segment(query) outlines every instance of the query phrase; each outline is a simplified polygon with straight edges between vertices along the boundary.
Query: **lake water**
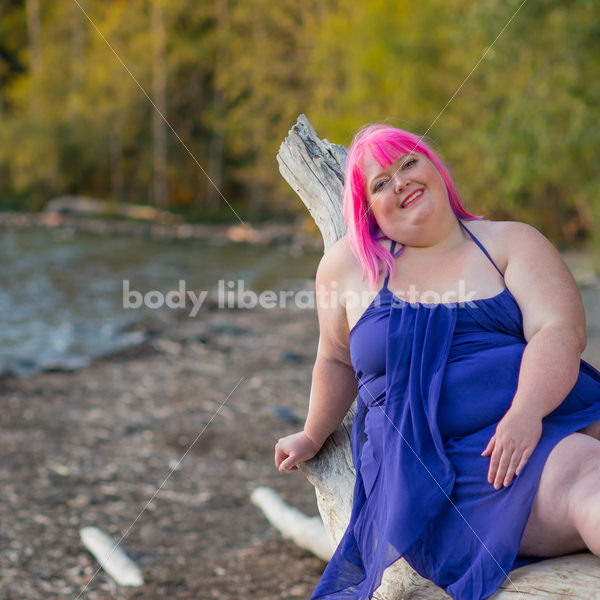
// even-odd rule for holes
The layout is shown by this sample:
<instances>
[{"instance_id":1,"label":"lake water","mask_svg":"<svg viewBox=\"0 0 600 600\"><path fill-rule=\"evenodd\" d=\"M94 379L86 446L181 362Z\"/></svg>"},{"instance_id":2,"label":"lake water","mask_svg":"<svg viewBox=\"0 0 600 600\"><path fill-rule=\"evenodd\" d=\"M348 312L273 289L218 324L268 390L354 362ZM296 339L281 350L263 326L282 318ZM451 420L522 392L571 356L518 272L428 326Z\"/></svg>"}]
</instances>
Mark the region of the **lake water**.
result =
<instances>
[{"instance_id":1,"label":"lake water","mask_svg":"<svg viewBox=\"0 0 600 600\"><path fill-rule=\"evenodd\" d=\"M140 342L144 332L129 327L149 313L156 316L156 310L142 306L137 310L123 308L124 281L129 289L145 294L154 290L164 294L180 288L180 280L185 280L185 290L215 290L219 280L232 281L243 280L245 287L260 292L268 288L283 288L300 280L313 279L320 254L293 252L291 248L240 244L215 245L201 240L162 241L124 237L105 238L90 234L33 229L4 230L0 230L0 309L3 315L0 333L0 374L10 372L22 377L47 368L79 368L95 358Z\"/></svg>"},{"instance_id":2,"label":"lake water","mask_svg":"<svg viewBox=\"0 0 600 600\"><path fill-rule=\"evenodd\" d=\"M186 290L216 290L219 282L243 282L245 288L259 292L268 289L297 289L306 279L313 280L320 254L316 252L299 252L287 247L233 244L215 245L201 240L163 241L125 237L105 238L89 234L36 229L0 231L0 308L3 316L0 331L0 372L26 376L43 369L60 368L79 368L88 364L90 360L144 341L145 331L130 326L150 314L157 316L157 310L142 306L138 309L126 309L123 305L124 281L130 291L166 293L180 289L182 279ZM600 289L597 284L581 286L588 321L589 342L583 358L600 367ZM171 309L163 306L161 315Z\"/></svg>"}]
</instances>

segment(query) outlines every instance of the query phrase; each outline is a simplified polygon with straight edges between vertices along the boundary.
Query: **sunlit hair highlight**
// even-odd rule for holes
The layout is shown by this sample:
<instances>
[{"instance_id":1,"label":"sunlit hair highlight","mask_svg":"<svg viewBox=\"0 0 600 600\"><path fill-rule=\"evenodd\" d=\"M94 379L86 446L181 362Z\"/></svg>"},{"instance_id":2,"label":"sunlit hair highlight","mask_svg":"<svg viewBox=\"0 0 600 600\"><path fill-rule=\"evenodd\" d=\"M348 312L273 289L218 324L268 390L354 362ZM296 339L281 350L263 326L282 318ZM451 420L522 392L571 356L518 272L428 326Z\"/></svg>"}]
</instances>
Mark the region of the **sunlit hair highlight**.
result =
<instances>
[{"instance_id":1,"label":"sunlit hair highlight","mask_svg":"<svg viewBox=\"0 0 600 600\"><path fill-rule=\"evenodd\" d=\"M369 209L365 183L361 163L365 154L370 154L383 169L396 161L401 155L415 152L426 156L435 166L445 182L451 208L459 219L471 220L484 218L469 214L462 204L453 178L436 153L418 136L407 131L383 124L373 124L363 128L356 133L349 148L346 161L343 201L344 216L346 223L350 247L359 261L371 287L376 287L382 262L385 273L393 274L395 264L391 253L377 241L386 237L379 229L374 216ZM395 254L400 255L405 246L401 245L400 251Z\"/></svg>"}]
</instances>

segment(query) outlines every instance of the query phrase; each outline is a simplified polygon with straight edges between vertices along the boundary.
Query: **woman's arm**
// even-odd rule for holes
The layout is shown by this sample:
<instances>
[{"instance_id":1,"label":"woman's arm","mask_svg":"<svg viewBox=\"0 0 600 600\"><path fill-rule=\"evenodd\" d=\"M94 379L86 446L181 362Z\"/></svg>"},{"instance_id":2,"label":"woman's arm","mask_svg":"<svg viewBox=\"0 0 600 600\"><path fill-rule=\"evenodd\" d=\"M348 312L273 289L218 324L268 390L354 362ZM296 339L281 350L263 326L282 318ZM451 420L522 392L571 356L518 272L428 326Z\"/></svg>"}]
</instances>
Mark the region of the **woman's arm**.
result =
<instances>
[{"instance_id":1,"label":"woman's arm","mask_svg":"<svg viewBox=\"0 0 600 600\"><path fill-rule=\"evenodd\" d=\"M503 244L507 250L506 283L521 309L526 345L521 362L517 389L510 408L500 422L483 455L491 455L488 479L497 489L503 484L507 486L523 467L538 443L542 429L541 420L561 403L572 389L578 377L581 355L586 343L586 329L584 308L579 291L570 271L553 245L534 228L522 223L506 223L503 228Z\"/></svg>"},{"instance_id":2,"label":"woman's arm","mask_svg":"<svg viewBox=\"0 0 600 600\"><path fill-rule=\"evenodd\" d=\"M353 368L344 362L330 356L328 357L325 352L318 352L313 371L311 394L309 404L309 409L304 428L305 435L320 448L331 433L335 431L344 418L351 406L356 396L357 388Z\"/></svg>"},{"instance_id":3,"label":"woman's arm","mask_svg":"<svg viewBox=\"0 0 600 600\"><path fill-rule=\"evenodd\" d=\"M339 300L347 271L348 258L346 254L349 250L345 241L341 240L329 249L320 262L316 276L316 295L320 334L320 338L315 363L312 374L312 382L308 413L303 431L279 440L276 446L275 462L280 471L295 470L297 463L307 460L316 454L330 434L335 431L344 418L356 396L357 388L349 353L349 331L345 308Z\"/></svg>"}]
</instances>

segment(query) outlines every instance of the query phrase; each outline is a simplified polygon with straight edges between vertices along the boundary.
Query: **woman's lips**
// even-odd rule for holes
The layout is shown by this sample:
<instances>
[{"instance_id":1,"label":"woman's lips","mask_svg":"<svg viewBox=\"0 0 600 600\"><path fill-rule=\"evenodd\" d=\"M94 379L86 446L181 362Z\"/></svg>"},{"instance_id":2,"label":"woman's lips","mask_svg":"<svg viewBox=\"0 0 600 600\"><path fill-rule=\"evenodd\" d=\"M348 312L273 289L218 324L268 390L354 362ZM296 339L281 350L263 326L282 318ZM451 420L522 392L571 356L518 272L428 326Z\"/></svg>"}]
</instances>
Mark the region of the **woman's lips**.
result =
<instances>
[{"instance_id":1,"label":"woman's lips","mask_svg":"<svg viewBox=\"0 0 600 600\"><path fill-rule=\"evenodd\" d=\"M424 191L423 187L422 189L417 190L408 196L408 198L404 200L400 207L401 208L406 208L410 206L419 198L420 198Z\"/></svg>"}]
</instances>

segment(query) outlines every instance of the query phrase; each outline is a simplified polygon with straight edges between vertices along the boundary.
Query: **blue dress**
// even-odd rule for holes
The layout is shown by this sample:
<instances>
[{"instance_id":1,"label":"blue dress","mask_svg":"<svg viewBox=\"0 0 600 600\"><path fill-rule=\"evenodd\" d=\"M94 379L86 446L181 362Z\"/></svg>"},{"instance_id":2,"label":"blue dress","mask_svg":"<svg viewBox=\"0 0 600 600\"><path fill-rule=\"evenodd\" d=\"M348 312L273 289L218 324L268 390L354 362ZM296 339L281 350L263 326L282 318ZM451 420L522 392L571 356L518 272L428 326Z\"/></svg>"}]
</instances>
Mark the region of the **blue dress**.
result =
<instances>
[{"instance_id":1,"label":"blue dress","mask_svg":"<svg viewBox=\"0 0 600 600\"><path fill-rule=\"evenodd\" d=\"M369 599L380 583L384 569L402 556L419 574L433 581L455 600L480 600L494 594L512 569L543 558L517 556L543 467L551 450L562 438L600 419L600 372L582 359L576 384L562 403L543 419L543 434L530 459L509 486L496 490L487 480L490 458L480 456L516 393L521 358L526 344L519 305L507 288L493 297L462 303L425 304L404 302L388 289L388 276L381 290L350 332L350 354L359 388L351 441L356 477L350 523L310 599ZM481 243L461 224L502 275Z\"/></svg>"}]
</instances>

